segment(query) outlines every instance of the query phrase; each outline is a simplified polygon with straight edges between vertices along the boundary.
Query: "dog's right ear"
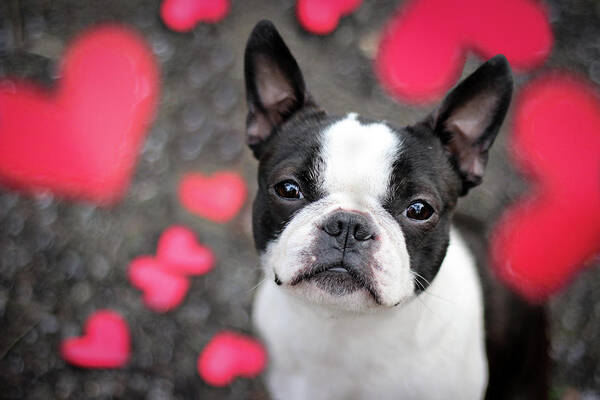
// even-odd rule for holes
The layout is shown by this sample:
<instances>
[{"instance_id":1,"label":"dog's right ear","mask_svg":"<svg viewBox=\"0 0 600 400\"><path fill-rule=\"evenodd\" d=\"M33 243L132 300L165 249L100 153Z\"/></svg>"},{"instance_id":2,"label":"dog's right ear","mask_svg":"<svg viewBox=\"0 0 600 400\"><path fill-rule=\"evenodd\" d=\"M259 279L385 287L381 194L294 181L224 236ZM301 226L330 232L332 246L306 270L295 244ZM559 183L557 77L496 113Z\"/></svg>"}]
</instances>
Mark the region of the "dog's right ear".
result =
<instances>
[{"instance_id":1,"label":"dog's right ear","mask_svg":"<svg viewBox=\"0 0 600 400\"><path fill-rule=\"evenodd\" d=\"M262 20L255 26L246 45L244 65L248 114L246 123L247 141L256 158L260 157L264 142L275 132L277 128L297 111L311 101L305 87L302 74L295 59L272 23L266 20Z\"/></svg>"}]
</instances>

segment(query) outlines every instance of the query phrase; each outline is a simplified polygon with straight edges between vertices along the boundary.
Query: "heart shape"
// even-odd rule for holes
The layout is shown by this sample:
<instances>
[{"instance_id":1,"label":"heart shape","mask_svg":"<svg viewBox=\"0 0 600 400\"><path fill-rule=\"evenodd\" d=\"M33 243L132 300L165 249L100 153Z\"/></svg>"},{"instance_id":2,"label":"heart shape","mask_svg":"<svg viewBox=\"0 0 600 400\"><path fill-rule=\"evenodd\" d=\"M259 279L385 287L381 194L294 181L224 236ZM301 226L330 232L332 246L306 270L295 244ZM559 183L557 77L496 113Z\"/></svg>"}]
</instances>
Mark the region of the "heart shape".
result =
<instances>
[{"instance_id":1,"label":"heart shape","mask_svg":"<svg viewBox=\"0 0 600 400\"><path fill-rule=\"evenodd\" d=\"M517 104L512 143L516 159L521 168L533 177L535 184L533 192L509 209L498 224L492 238L491 257L497 273L513 287L534 303L542 301L559 289L596 254L600 253L600 91L590 83L566 73L551 73L527 85L520 94Z\"/></svg>"},{"instance_id":2,"label":"heart shape","mask_svg":"<svg viewBox=\"0 0 600 400\"><path fill-rule=\"evenodd\" d=\"M128 271L128 275L129 279L134 286L143 291L143 299L147 307L157 312L166 312L178 306L184 299L190 285L189 279L183 276L168 272L160 261L152 257L142 256L133 260L130 264Z\"/></svg>"},{"instance_id":3,"label":"heart shape","mask_svg":"<svg viewBox=\"0 0 600 400\"><path fill-rule=\"evenodd\" d=\"M157 257L163 267L171 273L186 275L201 275L210 271L214 265L215 257L210 249L197 243L195 234L188 229L182 226L172 226L163 232L158 242L157 249Z\"/></svg>"},{"instance_id":4,"label":"heart shape","mask_svg":"<svg viewBox=\"0 0 600 400\"><path fill-rule=\"evenodd\" d=\"M267 355L265 350L261 343L250 337L229 331L225 331L216 335L203 350L198 359L197 365L198 373L205 381L211 385L220 387L228 385L237 377L244 377L251 378L260 374L265 367L267 362Z\"/></svg>"},{"instance_id":5,"label":"heart shape","mask_svg":"<svg viewBox=\"0 0 600 400\"><path fill-rule=\"evenodd\" d=\"M166 312L178 306L184 299L190 285L187 275L199 275L207 273L214 266L215 258L211 250L197 242L195 234L190 230L182 226L175 225L168 228L161 235L158 242L156 257L148 256L141 256L134 259L129 265L128 274L130 281L134 286L143 291L143 300L147 307L158 312Z\"/></svg>"},{"instance_id":6,"label":"heart shape","mask_svg":"<svg viewBox=\"0 0 600 400\"><path fill-rule=\"evenodd\" d=\"M124 366L127 362L130 356L130 335L127 323L118 313L110 310L101 310L94 313L87 321L84 327L85 336L67 339L62 342L60 351L62 358L71 364L81 367L88 368L116 368Z\"/></svg>"},{"instance_id":7,"label":"heart shape","mask_svg":"<svg viewBox=\"0 0 600 400\"><path fill-rule=\"evenodd\" d=\"M11 80L0 80L0 183L29 193L44 189L65 197L89 200L101 204L111 204L118 200L127 188L138 151L154 113L157 104L159 74L151 52L142 39L133 31L119 26L107 25L90 29L71 44L62 62L59 74L62 78L54 92L50 93L27 82Z\"/></svg>"},{"instance_id":8,"label":"heart shape","mask_svg":"<svg viewBox=\"0 0 600 400\"><path fill-rule=\"evenodd\" d=\"M199 173L191 173L184 176L180 183L179 190L180 201L188 211L213 221L222 223L231 220L239 211L245 202L247 195L247 190L245 182L238 174L231 172L218 172L209 177Z\"/></svg>"},{"instance_id":9,"label":"heart shape","mask_svg":"<svg viewBox=\"0 0 600 400\"><path fill-rule=\"evenodd\" d=\"M192 30L197 23L202 22L215 23L223 19L228 13L230 8L230 4L229 0L165 0L161 5L161 16L165 24L171 29L178 32L186 32Z\"/></svg>"},{"instance_id":10,"label":"heart shape","mask_svg":"<svg viewBox=\"0 0 600 400\"><path fill-rule=\"evenodd\" d=\"M388 25L381 40L376 60L376 72L384 87L400 100L412 103L427 103L438 99L457 81L463 68L467 52L472 50L486 60L497 54L505 54L513 69L524 71L543 65L551 50L553 37L545 8L541 1L527 0L414 0L406 3Z\"/></svg>"},{"instance_id":11,"label":"heart shape","mask_svg":"<svg viewBox=\"0 0 600 400\"><path fill-rule=\"evenodd\" d=\"M298 20L303 27L308 31L315 34L324 35L331 33L335 30L341 17L349 14L356 10L361 4L363 0L298 0L296 10Z\"/></svg>"}]
</instances>

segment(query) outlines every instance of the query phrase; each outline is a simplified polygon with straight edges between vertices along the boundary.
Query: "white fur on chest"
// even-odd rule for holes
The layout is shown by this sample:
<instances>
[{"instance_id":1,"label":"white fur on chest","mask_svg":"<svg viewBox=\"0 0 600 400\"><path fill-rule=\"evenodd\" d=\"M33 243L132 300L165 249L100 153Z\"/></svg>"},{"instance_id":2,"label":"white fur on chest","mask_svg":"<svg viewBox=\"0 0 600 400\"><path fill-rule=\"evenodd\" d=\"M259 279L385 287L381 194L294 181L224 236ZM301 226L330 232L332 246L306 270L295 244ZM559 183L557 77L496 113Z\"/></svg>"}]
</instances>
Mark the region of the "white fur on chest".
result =
<instances>
[{"instance_id":1,"label":"white fur on chest","mask_svg":"<svg viewBox=\"0 0 600 400\"><path fill-rule=\"evenodd\" d=\"M362 315L327 315L316 307L288 294L271 281L265 282L260 288L254 303L254 322L269 351L270 361L267 384L274 399L421 399L479 399L483 397L487 381L487 362L485 354L482 299L480 287L473 260L461 238L453 231L447 255L438 274L427 291L406 304L377 313Z\"/></svg>"}]
</instances>

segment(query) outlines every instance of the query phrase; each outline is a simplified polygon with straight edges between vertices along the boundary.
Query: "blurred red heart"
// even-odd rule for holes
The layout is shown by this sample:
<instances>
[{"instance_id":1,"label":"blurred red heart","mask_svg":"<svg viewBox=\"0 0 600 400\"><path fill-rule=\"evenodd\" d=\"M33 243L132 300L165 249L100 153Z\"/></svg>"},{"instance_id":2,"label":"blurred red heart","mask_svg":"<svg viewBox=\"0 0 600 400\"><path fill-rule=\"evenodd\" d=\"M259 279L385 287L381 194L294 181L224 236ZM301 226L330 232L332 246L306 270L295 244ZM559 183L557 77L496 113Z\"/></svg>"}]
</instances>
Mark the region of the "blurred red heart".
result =
<instances>
[{"instance_id":1,"label":"blurred red heart","mask_svg":"<svg viewBox=\"0 0 600 400\"><path fill-rule=\"evenodd\" d=\"M180 200L184 207L193 213L216 222L226 222L232 219L239 211L245 202L247 194L247 189L244 181L238 174L231 172L218 172L209 177L199 173L192 173L185 175L181 181L179 189L179 194Z\"/></svg>"},{"instance_id":2,"label":"blurred red heart","mask_svg":"<svg viewBox=\"0 0 600 400\"><path fill-rule=\"evenodd\" d=\"M29 192L45 189L59 195L106 204L113 203L122 196L128 185L137 154L155 110L158 92L158 71L151 52L141 38L132 31L123 27L108 25L91 29L75 40L69 48L61 65L60 74L61 80L52 94L25 81L0 80L0 183Z\"/></svg>"},{"instance_id":3,"label":"blurred red heart","mask_svg":"<svg viewBox=\"0 0 600 400\"><path fill-rule=\"evenodd\" d=\"M143 299L148 308L158 312L165 312L177 307L184 300L190 285L189 279L178 274L170 273L159 260L148 256L142 256L133 260L129 266L128 275L131 282L134 286L143 291Z\"/></svg>"},{"instance_id":4,"label":"blurred red heart","mask_svg":"<svg viewBox=\"0 0 600 400\"><path fill-rule=\"evenodd\" d=\"M212 251L208 248L197 243L195 234L188 229L182 226L172 226L162 233L157 246L157 257L163 265L165 269L172 273L188 275L199 275L204 274L212 269L215 260Z\"/></svg>"},{"instance_id":5,"label":"blurred red heart","mask_svg":"<svg viewBox=\"0 0 600 400\"><path fill-rule=\"evenodd\" d=\"M590 83L565 73L552 73L536 80L526 86L522 91L517 102L512 141L515 157L522 169L533 177L535 185L529 195L508 209L495 230L492 243L492 259L497 272L513 287L532 301L542 301L559 289L596 254L600 254L600 97L598 89Z\"/></svg>"},{"instance_id":6,"label":"blurred red heart","mask_svg":"<svg viewBox=\"0 0 600 400\"><path fill-rule=\"evenodd\" d=\"M216 23L225 17L229 11L230 5L229 0L165 0L161 5L161 16L164 22L170 29L180 32L186 32L191 30L197 23L201 22Z\"/></svg>"},{"instance_id":7,"label":"blurred red heart","mask_svg":"<svg viewBox=\"0 0 600 400\"><path fill-rule=\"evenodd\" d=\"M448 90L460 76L467 53L470 49L486 59L498 54L504 54L515 70L528 70L542 65L551 51L553 37L543 2L532 0L412 0L402 5L401 9L388 25L382 37L376 61L376 73L386 89L401 100L413 103L422 103L436 100Z\"/></svg>"},{"instance_id":8,"label":"blurred red heart","mask_svg":"<svg viewBox=\"0 0 600 400\"><path fill-rule=\"evenodd\" d=\"M246 377L251 378L260 374L265 367L267 362L267 355L261 343L250 337L232 332L225 331L216 335L203 350L198 359L197 366L199 374L208 384L215 386L225 386L229 384L237 377Z\"/></svg>"},{"instance_id":9,"label":"blurred red heart","mask_svg":"<svg viewBox=\"0 0 600 400\"><path fill-rule=\"evenodd\" d=\"M67 339L62 342L61 347L61 355L65 361L77 366L87 368L116 368L124 366L128 361L130 354L130 335L128 326L126 322L118 313L108 310L102 310L94 313L87 321L84 328L85 336Z\"/></svg>"},{"instance_id":10,"label":"blurred red heart","mask_svg":"<svg viewBox=\"0 0 600 400\"><path fill-rule=\"evenodd\" d=\"M349 14L356 10L361 4L363 0L297 0L297 17L300 23L307 31L321 35L325 35L334 31L338 24L341 17Z\"/></svg>"}]
</instances>

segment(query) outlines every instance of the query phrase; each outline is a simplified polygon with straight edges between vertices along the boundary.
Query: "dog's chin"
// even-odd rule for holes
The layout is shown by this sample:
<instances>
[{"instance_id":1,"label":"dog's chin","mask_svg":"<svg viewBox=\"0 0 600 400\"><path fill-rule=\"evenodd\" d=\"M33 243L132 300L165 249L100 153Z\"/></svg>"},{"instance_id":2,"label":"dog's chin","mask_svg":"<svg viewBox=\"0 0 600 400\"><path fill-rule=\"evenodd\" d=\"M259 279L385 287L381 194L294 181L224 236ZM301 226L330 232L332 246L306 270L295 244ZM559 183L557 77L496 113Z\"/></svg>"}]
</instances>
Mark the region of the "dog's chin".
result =
<instances>
[{"instance_id":1,"label":"dog's chin","mask_svg":"<svg viewBox=\"0 0 600 400\"><path fill-rule=\"evenodd\" d=\"M284 289L289 291L296 297L312 305L321 306L334 310L356 312L370 312L387 308L388 304L382 304L381 297L379 293L372 283L353 273L351 269L341 265L324 268L308 268L312 272L299 274L289 282L282 285Z\"/></svg>"},{"instance_id":2,"label":"dog's chin","mask_svg":"<svg viewBox=\"0 0 600 400\"><path fill-rule=\"evenodd\" d=\"M285 285L282 289L287 291L300 300L314 309L322 308L330 311L334 311L358 313L365 313L374 312L383 307L376 302L372 294L365 287L352 287L351 291L348 290L349 286L339 287L332 285L332 280L336 280L340 277L330 278L324 276L317 278L309 279L301 282L293 286L289 285Z\"/></svg>"}]
</instances>

